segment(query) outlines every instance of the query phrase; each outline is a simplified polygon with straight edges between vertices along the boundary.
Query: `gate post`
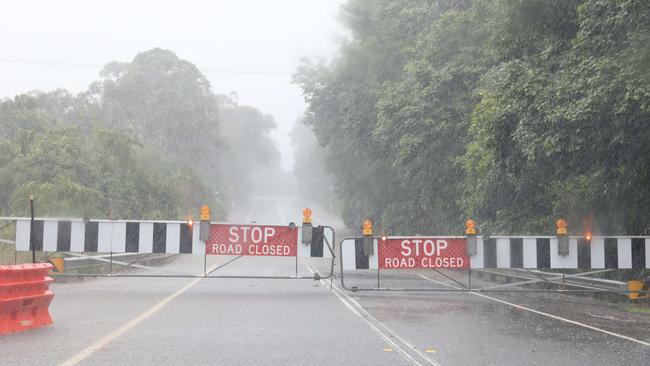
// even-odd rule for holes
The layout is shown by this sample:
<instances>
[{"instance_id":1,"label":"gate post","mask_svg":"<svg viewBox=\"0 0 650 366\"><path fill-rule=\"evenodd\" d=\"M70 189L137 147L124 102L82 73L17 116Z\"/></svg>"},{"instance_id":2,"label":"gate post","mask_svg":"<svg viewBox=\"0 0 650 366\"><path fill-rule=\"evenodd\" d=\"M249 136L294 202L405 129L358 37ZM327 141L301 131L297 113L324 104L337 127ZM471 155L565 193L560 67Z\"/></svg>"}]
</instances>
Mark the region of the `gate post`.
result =
<instances>
[{"instance_id":1,"label":"gate post","mask_svg":"<svg viewBox=\"0 0 650 366\"><path fill-rule=\"evenodd\" d=\"M567 223L564 219L560 219L555 222L557 227L556 232L558 243L558 255L563 256L568 256L570 252L569 243L569 239L567 229Z\"/></svg>"},{"instance_id":2,"label":"gate post","mask_svg":"<svg viewBox=\"0 0 650 366\"><path fill-rule=\"evenodd\" d=\"M465 224L466 224L466 253L468 257L476 255L477 251L477 233L475 227L475 223L472 219L468 219Z\"/></svg>"},{"instance_id":3,"label":"gate post","mask_svg":"<svg viewBox=\"0 0 650 366\"><path fill-rule=\"evenodd\" d=\"M200 209L200 216L199 237L199 241L203 242L203 246L205 247L210 235L210 209L208 205L203 205ZM204 250L204 276L207 276L207 250Z\"/></svg>"},{"instance_id":4,"label":"gate post","mask_svg":"<svg viewBox=\"0 0 650 366\"><path fill-rule=\"evenodd\" d=\"M308 245L312 244L313 230L312 221L312 210L306 207L303 211L303 215L302 236L302 244Z\"/></svg>"}]
</instances>

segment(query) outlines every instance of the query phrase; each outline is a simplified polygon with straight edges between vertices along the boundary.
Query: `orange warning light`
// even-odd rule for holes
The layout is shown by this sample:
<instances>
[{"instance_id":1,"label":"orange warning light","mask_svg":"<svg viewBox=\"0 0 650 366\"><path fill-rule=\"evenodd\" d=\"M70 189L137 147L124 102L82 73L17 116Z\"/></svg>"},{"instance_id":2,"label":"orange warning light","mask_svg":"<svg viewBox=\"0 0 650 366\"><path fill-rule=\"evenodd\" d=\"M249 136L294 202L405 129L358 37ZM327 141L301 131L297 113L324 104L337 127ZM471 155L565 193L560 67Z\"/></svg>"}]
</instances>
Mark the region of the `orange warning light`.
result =
<instances>
[{"instance_id":1,"label":"orange warning light","mask_svg":"<svg viewBox=\"0 0 650 366\"><path fill-rule=\"evenodd\" d=\"M210 219L210 209L208 205L202 205L200 209L200 220L203 221L209 221Z\"/></svg>"},{"instance_id":2,"label":"orange warning light","mask_svg":"<svg viewBox=\"0 0 650 366\"><path fill-rule=\"evenodd\" d=\"M472 219L468 219L465 224L466 226L466 235L476 235L476 232L475 223Z\"/></svg>"},{"instance_id":3,"label":"orange warning light","mask_svg":"<svg viewBox=\"0 0 650 366\"><path fill-rule=\"evenodd\" d=\"M583 235L585 240L587 241L591 241L592 239L592 235L591 231L587 230L585 230L584 235Z\"/></svg>"},{"instance_id":4,"label":"orange warning light","mask_svg":"<svg viewBox=\"0 0 650 366\"><path fill-rule=\"evenodd\" d=\"M188 214L187 219L186 217L186 222L189 227L191 228L193 226L194 222L192 214Z\"/></svg>"},{"instance_id":5,"label":"orange warning light","mask_svg":"<svg viewBox=\"0 0 650 366\"><path fill-rule=\"evenodd\" d=\"M560 219L556 221L556 227L557 227L556 231L557 235L567 235L567 225L568 227L567 221L563 219Z\"/></svg>"},{"instance_id":6,"label":"orange warning light","mask_svg":"<svg viewBox=\"0 0 650 366\"><path fill-rule=\"evenodd\" d=\"M363 235L366 236L372 236L372 223L369 219L365 219L362 224L363 231Z\"/></svg>"},{"instance_id":7,"label":"orange warning light","mask_svg":"<svg viewBox=\"0 0 650 366\"><path fill-rule=\"evenodd\" d=\"M305 208L303 211L303 223L306 224L311 224L312 222L312 210L309 208Z\"/></svg>"}]
</instances>

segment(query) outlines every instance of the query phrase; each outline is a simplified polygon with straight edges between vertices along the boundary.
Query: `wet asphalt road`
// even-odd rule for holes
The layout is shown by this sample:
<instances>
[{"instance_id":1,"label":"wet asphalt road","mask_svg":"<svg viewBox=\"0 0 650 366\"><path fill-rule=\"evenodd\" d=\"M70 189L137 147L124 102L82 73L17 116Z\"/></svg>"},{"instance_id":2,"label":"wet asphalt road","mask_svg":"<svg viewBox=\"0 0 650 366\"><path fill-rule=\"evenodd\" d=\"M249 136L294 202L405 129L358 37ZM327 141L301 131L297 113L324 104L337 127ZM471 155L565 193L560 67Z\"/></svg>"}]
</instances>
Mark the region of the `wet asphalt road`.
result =
<instances>
[{"instance_id":1,"label":"wet asphalt road","mask_svg":"<svg viewBox=\"0 0 650 366\"><path fill-rule=\"evenodd\" d=\"M626 313L625 305L560 294L521 293L511 294L476 294L453 292L415 293L359 292L342 291L338 280L334 281L335 288L329 289L329 281L298 280L151 278L111 278L52 285L56 297L50 309L55 321L53 326L0 338L0 365L107 364L170 365L248 365L252 364L353 365L649 365L650 360L650 315ZM260 197L250 201L235 213L231 221L287 224L300 219L300 201L273 197ZM295 261L291 258L244 257L215 272L221 274L294 275ZM382 283L387 286L434 288L448 288L458 285L436 272L382 272ZM159 273L202 273L203 257L183 256L158 269ZM346 284L364 287L376 286L376 272L346 273ZM325 259L301 259L298 267L301 275L309 275L313 269L324 275L329 267ZM316 223L335 222L335 218L313 209ZM208 257L208 267L214 267L231 259L227 257ZM461 281L464 274L445 273Z\"/></svg>"}]
</instances>

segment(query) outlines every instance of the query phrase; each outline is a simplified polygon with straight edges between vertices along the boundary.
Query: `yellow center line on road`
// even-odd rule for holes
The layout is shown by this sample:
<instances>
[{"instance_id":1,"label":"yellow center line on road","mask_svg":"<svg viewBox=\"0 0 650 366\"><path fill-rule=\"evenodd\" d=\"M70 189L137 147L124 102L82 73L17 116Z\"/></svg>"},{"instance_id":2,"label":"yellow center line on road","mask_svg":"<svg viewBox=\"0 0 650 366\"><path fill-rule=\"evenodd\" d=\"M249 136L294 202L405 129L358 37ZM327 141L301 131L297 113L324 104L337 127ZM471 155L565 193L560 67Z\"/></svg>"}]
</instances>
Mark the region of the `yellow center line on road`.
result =
<instances>
[{"instance_id":1,"label":"yellow center line on road","mask_svg":"<svg viewBox=\"0 0 650 366\"><path fill-rule=\"evenodd\" d=\"M513 307L517 309L526 311L564 322L602 333L619 338L637 343L646 346L650 346L650 343L637 339L596 327L583 323L547 313L523 306L505 301L494 297L475 292L467 292L470 294L494 301L506 305ZM418 275L423 279L445 286L457 289L462 289L459 287L435 280L423 275Z\"/></svg>"},{"instance_id":2,"label":"yellow center line on road","mask_svg":"<svg viewBox=\"0 0 650 366\"><path fill-rule=\"evenodd\" d=\"M60 366L71 366L76 365L94 353L133 328L159 311L170 302L182 294L201 280L203 278L194 278L191 282L184 286L154 305L142 314L128 322L112 332L89 346L70 358L60 364ZM220 264L215 264L208 269L209 272Z\"/></svg>"}]
</instances>

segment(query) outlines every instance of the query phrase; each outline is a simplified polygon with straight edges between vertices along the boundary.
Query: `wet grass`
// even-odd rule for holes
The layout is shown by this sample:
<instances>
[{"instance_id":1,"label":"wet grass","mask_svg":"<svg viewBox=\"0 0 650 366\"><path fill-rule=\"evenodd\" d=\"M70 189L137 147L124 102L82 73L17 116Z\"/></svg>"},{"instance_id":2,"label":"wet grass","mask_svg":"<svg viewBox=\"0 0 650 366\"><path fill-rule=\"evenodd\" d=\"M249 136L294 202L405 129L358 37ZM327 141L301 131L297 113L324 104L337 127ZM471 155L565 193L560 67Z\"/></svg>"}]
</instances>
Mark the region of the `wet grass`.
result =
<instances>
[{"instance_id":1,"label":"wet grass","mask_svg":"<svg viewBox=\"0 0 650 366\"><path fill-rule=\"evenodd\" d=\"M31 263L32 259L32 254L29 252L15 252L15 248L13 243L0 242L0 265L10 265L16 263ZM11 241L15 240L15 226L12 222L2 221L0 224L0 239L7 241ZM37 261L42 259L47 255L42 252L37 252L36 255Z\"/></svg>"},{"instance_id":2,"label":"wet grass","mask_svg":"<svg viewBox=\"0 0 650 366\"><path fill-rule=\"evenodd\" d=\"M0 244L0 265L14 264L14 249L11 245L7 244Z\"/></svg>"},{"instance_id":3,"label":"wet grass","mask_svg":"<svg viewBox=\"0 0 650 366\"><path fill-rule=\"evenodd\" d=\"M0 265L12 265L15 263L31 263L32 259L31 252L15 252L13 244L0 243ZM43 252L37 252L36 255L37 261L41 261L47 254Z\"/></svg>"},{"instance_id":4,"label":"wet grass","mask_svg":"<svg viewBox=\"0 0 650 366\"><path fill-rule=\"evenodd\" d=\"M648 315L650 315L650 307L650 303L646 303L642 305L632 304L625 306L625 311L632 313Z\"/></svg>"},{"instance_id":5,"label":"wet grass","mask_svg":"<svg viewBox=\"0 0 650 366\"><path fill-rule=\"evenodd\" d=\"M13 244L2 242L0 242L0 265L14 264L14 256L15 250ZM2 221L0 224L0 239L13 241L15 236L15 225L12 224L12 222Z\"/></svg>"}]
</instances>

